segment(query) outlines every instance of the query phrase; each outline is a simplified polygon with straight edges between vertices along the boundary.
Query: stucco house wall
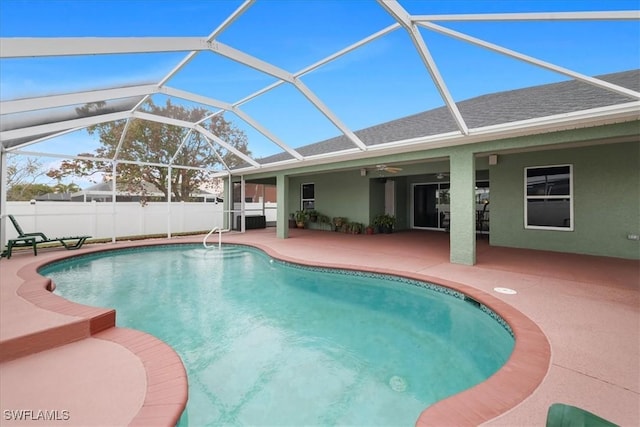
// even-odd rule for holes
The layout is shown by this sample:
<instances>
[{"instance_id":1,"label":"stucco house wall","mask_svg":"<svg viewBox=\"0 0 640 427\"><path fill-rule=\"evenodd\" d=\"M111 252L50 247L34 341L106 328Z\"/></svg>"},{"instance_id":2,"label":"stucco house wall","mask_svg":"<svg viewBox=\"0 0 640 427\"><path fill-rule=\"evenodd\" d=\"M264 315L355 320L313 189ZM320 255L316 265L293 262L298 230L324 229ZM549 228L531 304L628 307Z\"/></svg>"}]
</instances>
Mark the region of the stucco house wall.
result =
<instances>
[{"instance_id":1,"label":"stucco house wall","mask_svg":"<svg viewBox=\"0 0 640 427\"><path fill-rule=\"evenodd\" d=\"M640 229L640 145L637 141L586 147L501 155L498 164L490 167L491 187L491 245L546 250L636 259L640 259L640 242L626 238L630 234L637 234ZM568 164L573 164L574 216L574 231L563 231L524 229L524 167Z\"/></svg>"},{"instance_id":2,"label":"stucco house wall","mask_svg":"<svg viewBox=\"0 0 640 427\"><path fill-rule=\"evenodd\" d=\"M346 217L350 221L368 224L369 220L369 178L361 176L359 170L352 170L328 173L322 173L305 176L299 176L291 177L289 181L289 209L292 213L300 209L301 187L303 183L313 183L315 188L315 210L330 217Z\"/></svg>"}]
</instances>

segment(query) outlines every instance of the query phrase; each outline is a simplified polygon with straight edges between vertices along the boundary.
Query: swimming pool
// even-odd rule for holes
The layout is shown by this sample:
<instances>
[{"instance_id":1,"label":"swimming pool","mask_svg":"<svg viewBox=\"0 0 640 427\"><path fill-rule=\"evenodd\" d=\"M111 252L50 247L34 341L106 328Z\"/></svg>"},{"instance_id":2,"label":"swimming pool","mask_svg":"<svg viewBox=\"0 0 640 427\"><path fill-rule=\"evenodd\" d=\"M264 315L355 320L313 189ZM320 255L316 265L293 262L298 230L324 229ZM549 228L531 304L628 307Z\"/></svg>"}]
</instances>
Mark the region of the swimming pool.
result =
<instances>
[{"instance_id":1,"label":"swimming pool","mask_svg":"<svg viewBox=\"0 0 640 427\"><path fill-rule=\"evenodd\" d=\"M60 295L79 303L116 308L119 325L144 330L164 340L182 356L189 378L189 401L181 425L227 424L323 425L327 424L412 425L426 406L483 381L505 363L515 344L507 326L489 310L455 291L428 284L391 276L304 267L276 261L257 249L225 245L221 251L206 251L195 245L169 245L158 247L114 251L79 257L47 266L39 272L53 279Z\"/></svg>"}]
</instances>

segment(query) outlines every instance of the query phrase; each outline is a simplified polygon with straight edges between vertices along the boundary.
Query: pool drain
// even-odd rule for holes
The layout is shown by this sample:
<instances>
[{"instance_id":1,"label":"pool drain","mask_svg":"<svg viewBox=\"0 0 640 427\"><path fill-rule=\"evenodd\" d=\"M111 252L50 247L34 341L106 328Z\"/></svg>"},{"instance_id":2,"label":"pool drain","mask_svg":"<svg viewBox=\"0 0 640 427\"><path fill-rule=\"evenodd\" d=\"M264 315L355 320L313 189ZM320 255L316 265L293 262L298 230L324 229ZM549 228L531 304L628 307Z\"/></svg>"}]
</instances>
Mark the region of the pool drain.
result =
<instances>
[{"instance_id":1,"label":"pool drain","mask_svg":"<svg viewBox=\"0 0 640 427\"><path fill-rule=\"evenodd\" d=\"M389 381L389 386L390 384L391 389L397 392L403 392L407 389L407 384L405 379L399 376L392 376Z\"/></svg>"}]
</instances>

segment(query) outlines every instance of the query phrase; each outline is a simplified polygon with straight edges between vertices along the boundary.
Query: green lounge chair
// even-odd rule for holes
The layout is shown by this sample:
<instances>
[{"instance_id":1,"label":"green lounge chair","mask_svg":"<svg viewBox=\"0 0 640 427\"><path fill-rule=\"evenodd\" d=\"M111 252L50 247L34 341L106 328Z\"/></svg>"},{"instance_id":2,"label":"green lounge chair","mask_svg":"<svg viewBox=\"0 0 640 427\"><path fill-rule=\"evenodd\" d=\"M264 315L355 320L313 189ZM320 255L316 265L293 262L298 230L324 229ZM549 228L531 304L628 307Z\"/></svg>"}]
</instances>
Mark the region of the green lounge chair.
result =
<instances>
[{"instance_id":1,"label":"green lounge chair","mask_svg":"<svg viewBox=\"0 0 640 427\"><path fill-rule=\"evenodd\" d=\"M546 426L549 427L618 427L617 424L612 423L592 413L577 407L559 403L555 403L550 406L548 412Z\"/></svg>"},{"instance_id":2,"label":"green lounge chair","mask_svg":"<svg viewBox=\"0 0 640 427\"><path fill-rule=\"evenodd\" d=\"M49 243L59 243L67 249L69 250L81 248L87 239L92 236L82 236L64 237L48 238L45 234L41 232L25 233L13 215L6 215L11 221L18 234L17 238L8 240L7 247L1 256L11 258L13 248L20 247L32 247L34 252L34 256L37 256L37 245Z\"/></svg>"}]
</instances>

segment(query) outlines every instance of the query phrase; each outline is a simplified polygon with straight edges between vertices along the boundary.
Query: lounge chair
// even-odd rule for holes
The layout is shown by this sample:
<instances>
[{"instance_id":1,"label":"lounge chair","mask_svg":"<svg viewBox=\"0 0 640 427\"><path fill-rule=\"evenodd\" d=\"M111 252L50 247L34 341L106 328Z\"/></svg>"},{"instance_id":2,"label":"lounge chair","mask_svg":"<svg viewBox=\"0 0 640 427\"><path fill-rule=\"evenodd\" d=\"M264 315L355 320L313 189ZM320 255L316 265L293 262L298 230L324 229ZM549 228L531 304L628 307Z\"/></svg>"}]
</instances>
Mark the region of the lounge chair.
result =
<instances>
[{"instance_id":1,"label":"lounge chair","mask_svg":"<svg viewBox=\"0 0 640 427\"><path fill-rule=\"evenodd\" d=\"M20 247L32 247L34 252L34 256L37 256L37 245L51 243L59 243L67 249L70 250L81 248L87 239L92 236L82 236L64 237L48 238L45 234L41 232L25 233L13 215L6 215L11 221L18 234L17 238L8 240L7 246L6 250L0 255L3 257L11 258L13 248Z\"/></svg>"},{"instance_id":2,"label":"lounge chair","mask_svg":"<svg viewBox=\"0 0 640 427\"><path fill-rule=\"evenodd\" d=\"M573 406L560 403L554 403L549 407L546 425L548 427L578 427L582 426L591 427L618 427L617 425L590 412L580 408Z\"/></svg>"}]
</instances>

